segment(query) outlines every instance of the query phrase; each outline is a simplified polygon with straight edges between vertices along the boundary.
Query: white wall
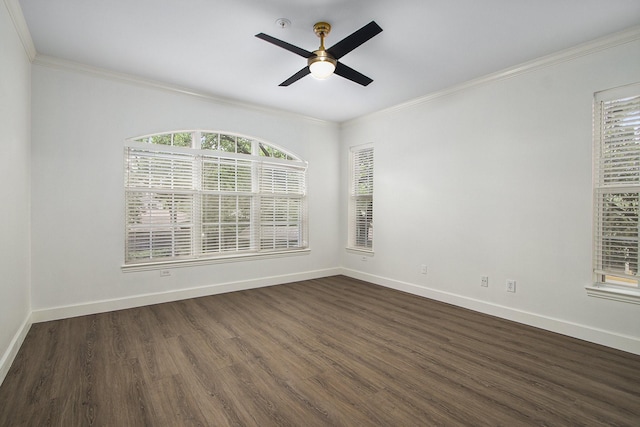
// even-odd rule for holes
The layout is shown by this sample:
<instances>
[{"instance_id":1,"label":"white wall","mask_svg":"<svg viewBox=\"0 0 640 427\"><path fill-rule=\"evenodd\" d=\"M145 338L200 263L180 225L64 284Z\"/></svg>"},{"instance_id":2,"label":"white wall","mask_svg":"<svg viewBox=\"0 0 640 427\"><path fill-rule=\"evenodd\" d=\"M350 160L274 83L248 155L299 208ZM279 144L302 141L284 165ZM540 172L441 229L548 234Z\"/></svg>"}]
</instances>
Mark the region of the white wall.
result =
<instances>
[{"instance_id":1,"label":"white wall","mask_svg":"<svg viewBox=\"0 0 640 427\"><path fill-rule=\"evenodd\" d=\"M339 165L338 125L165 90L139 83L128 82L94 73L78 71L69 65L50 60L36 60L33 66L32 229L32 269L34 321L227 290L255 286L335 273L338 262L337 246L338 202L334 192L338 185ZM309 161L308 186L311 254L299 256L178 268L174 268L170 277L160 277L159 271L122 272L124 244L123 145L125 138L178 129L206 129L236 132L259 138L283 147ZM160 298L137 297L160 293ZM203 288L198 292L184 292L191 288Z\"/></svg>"},{"instance_id":2,"label":"white wall","mask_svg":"<svg viewBox=\"0 0 640 427\"><path fill-rule=\"evenodd\" d=\"M0 349L0 383L2 382L29 325L28 320L30 312L29 244L30 222L30 65L29 59L17 33L5 3L0 1L0 145L1 149L0 160Z\"/></svg>"},{"instance_id":3,"label":"white wall","mask_svg":"<svg viewBox=\"0 0 640 427\"><path fill-rule=\"evenodd\" d=\"M358 255L344 252L341 263L351 275L494 314L640 353L640 329L638 322L639 305L588 297L583 287L591 283L592 190L591 169L592 93L640 80L640 40L568 60L564 59L506 78L489 80L343 124L341 158L347 160L349 146L373 142L375 149L375 182L374 205L375 256L364 263ZM505 280L517 280L517 293L505 292ZM483 275L489 276L489 288L479 287ZM419 274L422 263L428 265L428 275ZM346 162L342 165L342 174L347 177ZM348 200L344 184L342 201ZM342 229L347 225L343 216Z\"/></svg>"}]
</instances>

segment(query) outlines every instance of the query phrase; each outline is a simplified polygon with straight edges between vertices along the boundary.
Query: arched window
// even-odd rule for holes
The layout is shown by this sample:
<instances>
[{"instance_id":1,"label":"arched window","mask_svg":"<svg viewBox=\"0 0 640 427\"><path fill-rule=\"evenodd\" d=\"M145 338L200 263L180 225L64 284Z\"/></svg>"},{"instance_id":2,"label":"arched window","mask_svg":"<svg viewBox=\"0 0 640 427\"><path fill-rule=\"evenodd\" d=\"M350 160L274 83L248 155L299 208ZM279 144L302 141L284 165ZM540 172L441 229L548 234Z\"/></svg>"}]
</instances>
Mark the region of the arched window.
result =
<instances>
[{"instance_id":1,"label":"arched window","mask_svg":"<svg viewBox=\"0 0 640 427\"><path fill-rule=\"evenodd\" d=\"M125 264L138 264L159 262L198 260L307 249L306 176L307 164L295 155L279 147L250 137L229 133L197 130L151 135L127 140L125 146L125 207L126 211Z\"/></svg>"}]
</instances>

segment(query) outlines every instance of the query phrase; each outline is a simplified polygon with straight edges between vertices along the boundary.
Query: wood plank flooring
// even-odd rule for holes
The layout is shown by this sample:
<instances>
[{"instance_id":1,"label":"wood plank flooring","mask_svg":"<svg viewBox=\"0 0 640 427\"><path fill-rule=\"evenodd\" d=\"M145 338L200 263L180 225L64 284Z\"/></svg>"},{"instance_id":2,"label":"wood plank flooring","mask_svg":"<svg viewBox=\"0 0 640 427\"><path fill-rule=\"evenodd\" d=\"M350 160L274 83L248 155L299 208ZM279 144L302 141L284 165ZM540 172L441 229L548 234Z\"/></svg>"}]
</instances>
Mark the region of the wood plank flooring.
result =
<instances>
[{"instance_id":1,"label":"wood plank flooring","mask_svg":"<svg viewBox=\"0 0 640 427\"><path fill-rule=\"evenodd\" d=\"M536 425L552 426L597 425L640 426L640 356L634 355L469 311L341 276L326 278L33 325L0 390L0 426L369 426L431 426L442 425L507 426Z\"/></svg>"}]
</instances>

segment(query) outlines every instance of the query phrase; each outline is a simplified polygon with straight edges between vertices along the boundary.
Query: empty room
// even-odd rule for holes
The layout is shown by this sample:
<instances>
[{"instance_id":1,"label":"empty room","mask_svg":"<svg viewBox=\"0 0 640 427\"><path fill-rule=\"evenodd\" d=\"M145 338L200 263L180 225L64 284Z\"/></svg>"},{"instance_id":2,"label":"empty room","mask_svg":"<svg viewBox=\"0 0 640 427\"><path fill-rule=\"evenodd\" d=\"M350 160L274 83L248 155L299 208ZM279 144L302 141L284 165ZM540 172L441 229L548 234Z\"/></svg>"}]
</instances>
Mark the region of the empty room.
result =
<instances>
[{"instance_id":1,"label":"empty room","mask_svg":"<svg viewBox=\"0 0 640 427\"><path fill-rule=\"evenodd\" d=\"M27 0L2 0L0 7L0 237L0 426L225 426L640 425L640 3L636 0L488 1L277 0L119 0L107 2Z\"/></svg>"}]
</instances>

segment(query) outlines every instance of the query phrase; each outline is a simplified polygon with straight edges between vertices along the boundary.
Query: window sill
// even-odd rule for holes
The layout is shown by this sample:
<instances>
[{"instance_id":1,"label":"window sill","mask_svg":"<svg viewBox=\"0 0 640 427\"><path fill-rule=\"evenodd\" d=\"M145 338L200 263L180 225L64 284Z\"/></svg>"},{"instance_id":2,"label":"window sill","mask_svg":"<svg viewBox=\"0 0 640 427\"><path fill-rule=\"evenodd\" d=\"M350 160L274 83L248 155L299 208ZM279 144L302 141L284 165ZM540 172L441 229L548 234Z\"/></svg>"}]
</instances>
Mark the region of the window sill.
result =
<instances>
[{"instance_id":1,"label":"window sill","mask_svg":"<svg viewBox=\"0 0 640 427\"><path fill-rule=\"evenodd\" d=\"M590 286L585 286L588 296L612 300L636 304L640 304L640 289L631 289L616 287L597 283Z\"/></svg>"},{"instance_id":2,"label":"window sill","mask_svg":"<svg viewBox=\"0 0 640 427\"><path fill-rule=\"evenodd\" d=\"M254 260L278 258L291 256L308 255L311 249L304 249L279 252L262 253L258 254L256 253L237 255L237 254L213 258L193 259L165 261L141 263L137 264L126 264L121 266L122 272L133 272L177 268L235 262L240 262Z\"/></svg>"},{"instance_id":3,"label":"window sill","mask_svg":"<svg viewBox=\"0 0 640 427\"><path fill-rule=\"evenodd\" d=\"M346 248L345 248L347 252L359 255L373 256L375 254L374 253L373 249L365 249L348 247Z\"/></svg>"}]
</instances>

